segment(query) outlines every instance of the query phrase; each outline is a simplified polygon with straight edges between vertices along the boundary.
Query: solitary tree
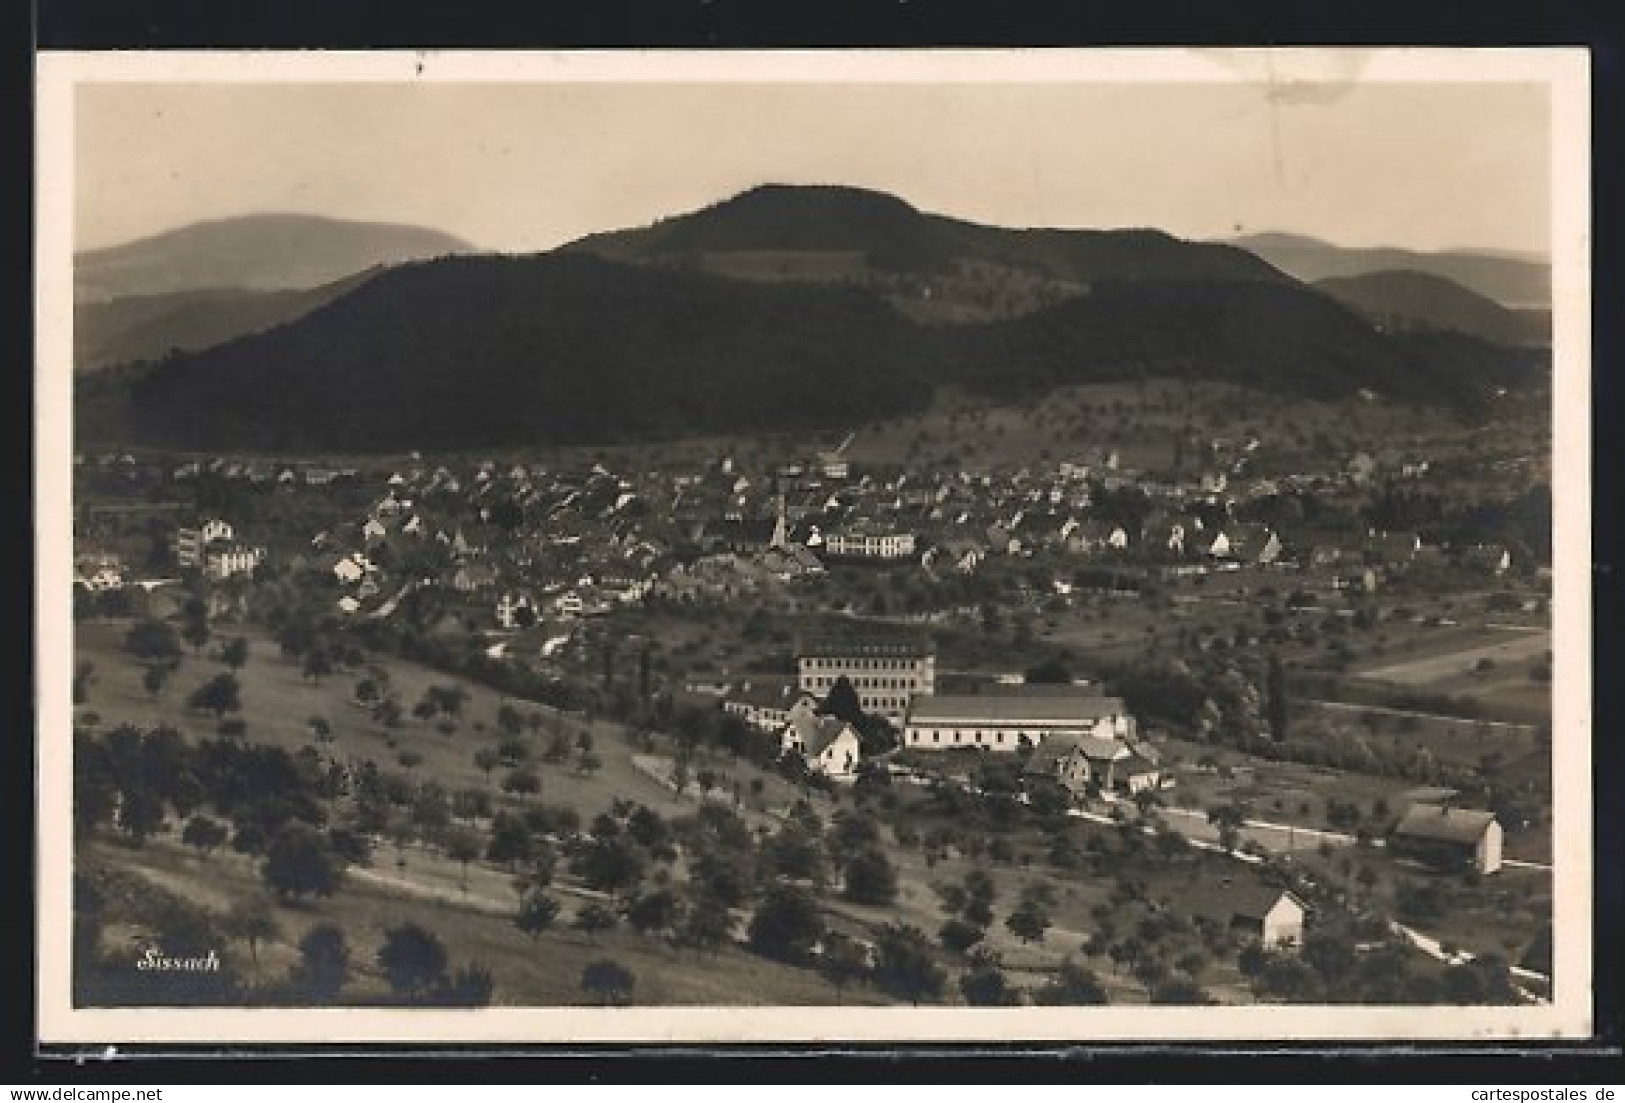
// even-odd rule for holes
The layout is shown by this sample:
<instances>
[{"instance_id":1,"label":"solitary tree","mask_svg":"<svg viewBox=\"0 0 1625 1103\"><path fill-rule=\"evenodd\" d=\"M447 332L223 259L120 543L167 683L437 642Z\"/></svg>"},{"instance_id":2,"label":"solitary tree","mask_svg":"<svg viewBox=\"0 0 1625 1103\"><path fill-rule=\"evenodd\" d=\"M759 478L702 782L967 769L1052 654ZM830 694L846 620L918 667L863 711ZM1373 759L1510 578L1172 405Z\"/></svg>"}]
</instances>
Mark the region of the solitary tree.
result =
<instances>
[{"instance_id":1,"label":"solitary tree","mask_svg":"<svg viewBox=\"0 0 1625 1103\"><path fill-rule=\"evenodd\" d=\"M1063 961L1054 978L1049 984L1033 993L1034 1001L1040 1004L1054 1006L1073 1005L1100 1005L1108 1002L1107 992L1095 974L1070 959Z\"/></svg>"},{"instance_id":2,"label":"solitary tree","mask_svg":"<svg viewBox=\"0 0 1625 1103\"><path fill-rule=\"evenodd\" d=\"M482 840L476 832L466 827L454 827L447 830L444 839L445 851L448 858L459 863L461 874L460 887L466 892L468 885L468 864L480 857Z\"/></svg>"},{"instance_id":3,"label":"solitary tree","mask_svg":"<svg viewBox=\"0 0 1625 1103\"><path fill-rule=\"evenodd\" d=\"M330 896L336 891L344 867L326 836L314 828L302 823L294 823L283 829L270 844L263 867L263 877L280 898L295 900L307 895L323 897Z\"/></svg>"},{"instance_id":4,"label":"solitary tree","mask_svg":"<svg viewBox=\"0 0 1625 1103\"><path fill-rule=\"evenodd\" d=\"M1024 942L1041 942L1050 923L1048 913L1042 904L1035 899L1029 898L1022 901L1006 920L1006 927Z\"/></svg>"},{"instance_id":5,"label":"solitary tree","mask_svg":"<svg viewBox=\"0 0 1625 1103\"><path fill-rule=\"evenodd\" d=\"M322 923L311 928L299 942L300 962L295 968L293 978L296 984L318 1000L329 1000L335 997L349 977L350 951L343 931L332 923Z\"/></svg>"},{"instance_id":6,"label":"solitary tree","mask_svg":"<svg viewBox=\"0 0 1625 1103\"><path fill-rule=\"evenodd\" d=\"M420 999L442 983L447 974L448 956L444 944L435 934L414 923L405 923L388 930L377 954L377 964L394 992L409 999Z\"/></svg>"},{"instance_id":7,"label":"solitary tree","mask_svg":"<svg viewBox=\"0 0 1625 1103\"><path fill-rule=\"evenodd\" d=\"M238 712L241 707L240 684L234 676L228 673L222 673L214 677L194 691L188 702L190 707L211 712L219 719L229 712Z\"/></svg>"},{"instance_id":8,"label":"solitary tree","mask_svg":"<svg viewBox=\"0 0 1625 1103\"><path fill-rule=\"evenodd\" d=\"M521 900L514 924L534 940L554 922L560 912L560 906L557 900L539 889L528 890Z\"/></svg>"},{"instance_id":9,"label":"solitary tree","mask_svg":"<svg viewBox=\"0 0 1625 1103\"><path fill-rule=\"evenodd\" d=\"M220 654L220 660L233 671L237 671L247 664L249 656L249 644L247 639L243 637L237 637L223 644Z\"/></svg>"},{"instance_id":10,"label":"solitary tree","mask_svg":"<svg viewBox=\"0 0 1625 1103\"><path fill-rule=\"evenodd\" d=\"M748 943L755 952L772 959L797 964L808 961L824 932L823 917L813 899L798 887L778 882L770 887L749 922L747 933Z\"/></svg>"},{"instance_id":11,"label":"solitary tree","mask_svg":"<svg viewBox=\"0 0 1625 1103\"><path fill-rule=\"evenodd\" d=\"M603 1006L630 1004L635 984L635 978L631 971L613 959L601 959L588 964L583 970L579 984L583 992Z\"/></svg>"},{"instance_id":12,"label":"solitary tree","mask_svg":"<svg viewBox=\"0 0 1625 1103\"><path fill-rule=\"evenodd\" d=\"M322 678L333 673L334 668L332 658L324 647L313 647L305 653L302 665L302 674L304 678L318 684Z\"/></svg>"},{"instance_id":13,"label":"solitary tree","mask_svg":"<svg viewBox=\"0 0 1625 1103\"><path fill-rule=\"evenodd\" d=\"M939 931L939 939L945 949L951 953L960 956L965 955L973 946L982 941L986 934L985 929L956 918L950 918Z\"/></svg>"},{"instance_id":14,"label":"solitary tree","mask_svg":"<svg viewBox=\"0 0 1625 1103\"><path fill-rule=\"evenodd\" d=\"M967 1003L973 1006L993 1007L1014 1006L1020 1003L1019 994L1009 984L1007 977L996 961L990 958L984 958L970 970L961 975L958 986Z\"/></svg>"},{"instance_id":15,"label":"solitary tree","mask_svg":"<svg viewBox=\"0 0 1625 1103\"><path fill-rule=\"evenodd\" d=\"M258 975L258 946L261 941L277 938L281 931L270 902L262 897L255 897L240 902L232 907L225 918L224 929L227 934L244 942L248 946L254 975Z\"/></svg>"},{"instance_id":16,"label":"solitary tree","mask_svg":"<svg viewBox=\"0 0 1625 1103\"><path fill-rule=\"evenodd\" d=\"M202 814L193 815L182 828L182 842L198 851L200 856L206 857L221 846L225 844L229 837L229 832L224 825Z\"/></svg>"},{"instance_id":17,"label":"solitary tree","mask_svg":"<svg viewBox=\"0 0 1625 1103\"><path fill-rule=\"evenodd\" d=\"M149 697L156 698L161 694L166 684L170 668L166 664L156 663L145 668L142 678L142 684Z\"/></svg>"},{"instance_id":18,"label":"solitary tree","mask_svg":"<svg viewBox=\"0 0 1625 1103\"><path fill-rule=\"evenodd\" d=\"M871 845L856 853L845 867L844 890L847 899L860 904L889 905L895 901L898 889L895 871L883 851Z\"/></svg>"},{"instance_id":19,"label":"solitary tree","mask_svg":"<svg viewBox=\"0 0 1625 1103\"><path fill-rule=\"evenodd\" d=\"M923 1001L940 997L946 984L946 974L936 963L929 940L919 929L893 922L881 931L875 945L874 981L882 990L917 1005Z\"/></svg>"}]
</instances>

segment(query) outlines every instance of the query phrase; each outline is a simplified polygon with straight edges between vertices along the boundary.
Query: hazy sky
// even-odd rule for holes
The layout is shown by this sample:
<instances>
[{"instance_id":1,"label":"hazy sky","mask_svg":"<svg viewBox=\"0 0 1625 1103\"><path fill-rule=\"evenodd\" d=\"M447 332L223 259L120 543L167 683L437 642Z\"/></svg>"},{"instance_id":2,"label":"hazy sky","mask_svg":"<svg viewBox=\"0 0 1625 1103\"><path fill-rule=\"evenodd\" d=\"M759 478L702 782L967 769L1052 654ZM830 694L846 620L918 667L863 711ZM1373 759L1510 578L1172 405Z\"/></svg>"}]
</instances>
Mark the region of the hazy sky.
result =
<instances>
[{"instance_id":1,"label":"hazy sky","mask_svg":"<svg viewBox=\"0 0 1625 1103\"><path fill-rule=\"evenodd\" d=\"M501 84L81 84L75 126L77 248L95 248L203 219L260 211L297 211L435 227L491 249L541 250L597 230L637 225L705 205L762 182L836 182L890 190L923 209L1001 225L1077 227L1155 226L1194 239L1271 229L1305 233L1348 245L1386 244L1431 249L1465 246L1546 252L1549 247L1548 93L1538 84L1411 84L1303 85L1270 95L1263 84Z\"/></svg>"}]
</instances>

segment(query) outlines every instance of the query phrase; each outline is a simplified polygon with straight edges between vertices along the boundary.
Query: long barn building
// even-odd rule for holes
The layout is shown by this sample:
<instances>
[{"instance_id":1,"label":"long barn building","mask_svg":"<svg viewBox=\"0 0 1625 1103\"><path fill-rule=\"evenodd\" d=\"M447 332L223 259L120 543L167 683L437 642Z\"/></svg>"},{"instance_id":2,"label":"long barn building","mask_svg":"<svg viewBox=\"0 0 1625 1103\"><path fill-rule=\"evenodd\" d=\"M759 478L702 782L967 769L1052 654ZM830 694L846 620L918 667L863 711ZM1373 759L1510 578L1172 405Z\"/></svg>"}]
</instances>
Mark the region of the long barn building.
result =
<instances>
[{"instance_id":1,"label":"long barn building","mask_svg":"<svg viewBox=\"0 0 1625 1103\"><path fill-rule=\"evenodd\" d=\"M1135 723L1121 699L1084 691L1073 693L995 693L968 695L941 695L917 698L910 709L904 727L902 744L905 748L929 750L960 748L984 748L996 752L1015 752L1025 745L1034 747L1057 735L1125 741L1135 737Z\"/></svg>"}]
</instances>

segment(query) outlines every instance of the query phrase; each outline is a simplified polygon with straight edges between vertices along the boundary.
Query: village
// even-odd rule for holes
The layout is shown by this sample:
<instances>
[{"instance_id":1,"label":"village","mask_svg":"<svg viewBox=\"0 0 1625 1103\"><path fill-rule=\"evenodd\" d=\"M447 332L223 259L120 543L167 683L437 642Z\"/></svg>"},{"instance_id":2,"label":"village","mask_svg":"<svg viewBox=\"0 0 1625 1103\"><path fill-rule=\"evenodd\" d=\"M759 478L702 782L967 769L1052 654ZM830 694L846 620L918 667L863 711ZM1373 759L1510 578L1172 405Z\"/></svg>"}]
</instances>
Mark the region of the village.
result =
<instances>
[{"instance_id":1,"label":"village","mask_svg":"<svg viewBox=\"0 0 1625 1103\"><path fill-rule=\"evenodd\" d=\"M990 973L1065 986L1054 970L1087 959L1113 1000L1246 1002L1357 989L1328 973L1309 986L1297 955L1332 938L1442 970L1422 994L1540 1001L1549 986L1550 768L1549 496L1540 438L1495 425L1404 445L1271 442L1269 431L1232 425L1224 433L1160 432L1156 449L1123 444L969 462L964 455L869 441L858 431L823 439L513 456L412 456L330 462L120 453L75 456L75 613L81 633L76 725L88 738L143 719L254 740L288 744L353 771L362 755L332 715L289 706L274 737L240 702L165 693L166 682L212 653L237 677L278 651L303 691L352 679L357 731L396 747L404 713L467 730L429 685L418 705L391 689L384 658L455 679L509 736L456 767L493 791L460 820L486 831L526 804L536 761L509 717L533 708L532 740L570 724L601 735L546 761L579 760L572 780L547 781L550 793L605 786L604 815L627 809L604 733L621 735L632 789L721 800L777 838L803 818L870 818L849 840L903 887L866 895L840 849L825 855L846 886L827 921L876 953L874 903L920 911L935 892L948 919L935 954L964 968L963 999L986 999ZM1163 911L1221 932L1152 968L1111 941L1117 911L1154 925ZM1015 909L1002 955L937 870L990 863ZM396 892L475 907L465 856L459 890L437 892L402 867ZM398 833L442 865L452 859L445 829L397 832L377 823L375 845ZM131 645L143 625L176 633L193 651ZM1077 915L1071 950L1044 949L1052 916ZM719 749L755 765L754 789L705 758ZM127 716L105 700L131 653ZM407 774L430 772L436 752L397 752ZM725 895L735 934L749 921L748 894ZM554 826L539 833L566 847L591 845ZM490 878L512 863L478 846Z\"/></svg>"}]
</instances>

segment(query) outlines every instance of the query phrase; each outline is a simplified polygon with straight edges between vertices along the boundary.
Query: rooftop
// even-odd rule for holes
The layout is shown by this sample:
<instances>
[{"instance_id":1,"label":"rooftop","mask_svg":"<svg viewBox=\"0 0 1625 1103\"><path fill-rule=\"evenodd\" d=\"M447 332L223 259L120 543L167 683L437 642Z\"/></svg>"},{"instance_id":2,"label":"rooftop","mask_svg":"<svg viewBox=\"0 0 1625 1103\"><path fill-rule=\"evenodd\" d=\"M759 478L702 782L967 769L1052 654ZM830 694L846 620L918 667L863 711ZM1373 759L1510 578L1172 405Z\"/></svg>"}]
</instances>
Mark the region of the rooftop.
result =
<instances>
[{"instance_id":1,"label":"rooftop","mask_svg":"<svg viewBox=\"0 0 1625 1103\"><path fill-rule=\"evenodd\" d=\"M1482 837L1490 825L1496 822L1493 813L1481 810L1455 808L1445 805L1418 803L1409 808L1394 829L1393 834L1405 837L1474 844Z\"/></svg>"},{"instance_id":2,"label":"rooftop","mask_svg":"<svg viewBox=\"0 0 1625 1103\"><path fill-rule=\"evenodd\" d=\"M1047 693L1029 695L1012 693L965 695L916 696L909 715L910 722L948 722L953 721L1027 723L1084 723L1125 713L1123 700L1085 691L1067 695Z\"/></svg>"},{"instance_id":3,"label":"rooftop","mask_svg":"<svg viewBox=\"0 0 1625 1103\"><path fill-rule=\"evenodd\" d=\"M910 657L917 658L935 656L935 645L927 639L889 639L822 637L801 642L798 646L797 657L827 657L850 658L883 657Z\"/></svg>"}]
</instances>

